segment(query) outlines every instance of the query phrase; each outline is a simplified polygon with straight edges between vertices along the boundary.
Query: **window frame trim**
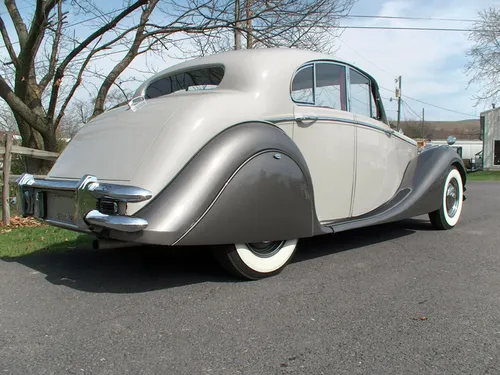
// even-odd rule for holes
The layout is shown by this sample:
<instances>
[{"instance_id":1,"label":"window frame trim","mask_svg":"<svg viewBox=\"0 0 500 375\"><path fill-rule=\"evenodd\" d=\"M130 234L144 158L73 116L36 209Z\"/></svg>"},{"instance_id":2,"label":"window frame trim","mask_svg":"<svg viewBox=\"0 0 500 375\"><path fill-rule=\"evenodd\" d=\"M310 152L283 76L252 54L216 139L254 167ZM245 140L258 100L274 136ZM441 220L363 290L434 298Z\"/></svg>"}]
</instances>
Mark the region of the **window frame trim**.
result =
<instances>
[{"instance_id":1,"label":"window frame trim","mask_svg":"<svg viewBox=\"0 0 500 375\"><path fill-rule=\"evenodd\" d=\"M374 87L373 83L374 79L370 77L370 76L358 69L353 67L349 66L349 70L352 70L356 72L367 79L369 83L369 89L370 95L371 97L369 101L370 109L370 118L375 120L382 121L381 111L377 102L377 101L382 99L376 95L375 94ZM376 107L376 115L374 118L373 113L373 104L371 99L373 99L373 101ZM366 115L358 114L361 116L365 116ZM349 88L350 86L350 81L349 83ZM350 99L349 102L350 104Z\"/></svg>"},{"instance_id":2,"label":"window frame trim","mask_svg":"<svg viewBox=\"0 0 500 375\"><path fill-rule=\"evenodd\" d=\"M334 110L339 110L345 112L349 112L350 104L350 90L348 89L347 80L348 73L350 68L347 64L330 60L314 60L303 64L295 71L290 82L290 97L292 102L300 106L311 106L321 108L328 108ZM329 64L344 67L344 88L346 100L346 109L336 109L329 107L320 106L316 104L316 64ZM293 82L297 74L302 70L311 66L313 67L313 103L309 102L302 102L294 100L292 94Z\"/></svg>"},{"instance_id":3,"label":"window frame trim","mask_svg":"<svg viewBox=\"0 0 500 375\"><path fill-rule=\"evenodd\" d=\"M372 75L349 63L332 59L318 59L316 60L312 60L305 62L299 66L291 77L289 91L290 98L294 104L299 106L320 107L311 103L304 103L295 101L292 97L292 87L293 81L298 71L307 66L316 64L317 63L329 63L346 67L345 68L345 77L346 103L346 111L350 113L354 114L351 110L350 71L355 71L364 76L370 81L370 91L374 97L377 111L377 118L370 117L390 127L392 127L387 117L386 111L382 101L382 98L380 94L380 87L376 79ZM313 66L314 76L315 80L315 69Z\"/></svg>"},{"instance_id":4,"label":"window frame trim","mask_svg":"<svg viewBox=\"0 0 500 375\"><path fill-rule=\"evenodd\" d=\"M290 97L293 102L297 104L300 104L308 106L312 105L315 106L316 91L315 86L316 81L315 68L314 63L308 63L299 67L295 72L290 83ZM293 82L297 74L301 72L301 71L309 68L312 67L313 81L313 102L307 102L295 100L293 97Z\"/></svg>"}]
</instances>

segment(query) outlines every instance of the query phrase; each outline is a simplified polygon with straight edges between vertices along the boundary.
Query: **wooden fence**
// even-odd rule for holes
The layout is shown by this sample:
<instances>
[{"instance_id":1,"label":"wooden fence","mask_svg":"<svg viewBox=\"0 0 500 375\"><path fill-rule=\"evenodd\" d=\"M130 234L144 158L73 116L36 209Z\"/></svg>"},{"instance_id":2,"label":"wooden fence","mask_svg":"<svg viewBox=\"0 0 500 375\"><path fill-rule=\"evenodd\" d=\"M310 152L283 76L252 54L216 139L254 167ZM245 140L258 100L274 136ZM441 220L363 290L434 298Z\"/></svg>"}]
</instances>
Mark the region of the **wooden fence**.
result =
<instances>
[{"instance_id":1,"label":"wooden fence","mask_svg":"<svg viewBox=\"0 0 500 375\"><path fill-rule=\"evenodd\" d=\"M5 141L5 146L0 146L0 160L3 160L2 204L3 211L2 220L4 225L10 225L9 187L10 183L18 176L11 176L12 154L18 154L38 159L51 160L56 160L60 154L57 153L33 149L20 146L13 144L13 132L0 132L0 135L4 137Z\"/></svg>"}]
</instances>

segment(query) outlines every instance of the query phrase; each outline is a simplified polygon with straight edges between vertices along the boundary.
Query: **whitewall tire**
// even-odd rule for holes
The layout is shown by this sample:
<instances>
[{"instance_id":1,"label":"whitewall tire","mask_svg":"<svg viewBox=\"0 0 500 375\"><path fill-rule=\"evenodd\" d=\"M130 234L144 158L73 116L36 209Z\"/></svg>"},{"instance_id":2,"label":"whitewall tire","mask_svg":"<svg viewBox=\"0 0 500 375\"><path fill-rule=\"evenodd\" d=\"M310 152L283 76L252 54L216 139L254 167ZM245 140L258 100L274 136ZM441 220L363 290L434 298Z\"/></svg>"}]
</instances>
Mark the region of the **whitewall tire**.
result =
<instances>
[{"instance_id":1,"label":"whitewall tire","mask_svg":"<svg viewBox=\"0 0 500 375\"><path fill-rule=\"evenodd\" d=\"M295 238L294 240L278 241L269 241L257 243L240 244L228 245L222 248L216 249L215 254L221 265L233 274L244 279L254 280L275 275L282 271L291 259L295 251L298 242Z\"/></svg>"},{"instance_id":2,"label":"whitewall tire","mask_svg":"<svg viewBox=\"0 0 500 375\"><path fill-rule=\"evenodd\" d=\"M441 200L441 207L436 211L429 213L429 217L432 224L436 229L445 230L453 228L458 222L460 218L463 206L463 195L464 191L463 186L463 181L460 173L456 167L451 167L444 181Z\"/></svg>"}]
</instances>

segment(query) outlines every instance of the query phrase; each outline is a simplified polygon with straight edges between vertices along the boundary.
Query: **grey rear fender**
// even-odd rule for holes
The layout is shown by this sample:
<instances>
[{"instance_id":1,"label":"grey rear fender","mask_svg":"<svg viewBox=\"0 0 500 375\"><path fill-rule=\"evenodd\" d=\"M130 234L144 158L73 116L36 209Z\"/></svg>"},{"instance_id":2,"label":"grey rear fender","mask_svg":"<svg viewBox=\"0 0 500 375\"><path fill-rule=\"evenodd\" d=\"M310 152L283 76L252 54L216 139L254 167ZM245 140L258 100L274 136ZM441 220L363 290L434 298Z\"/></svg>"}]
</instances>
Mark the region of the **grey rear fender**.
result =
<instances>
[{"instance_id":1,"label":"grey rear fender","mask_svg":"<svg viewBox=\"0 0 500 375\"><path fill-rule=\"evenodd\" d=\"M260 122L247 122L230 127L208 142L187 164L165 189L134 215L146 219L149 223L147 229L141 232L128 234L109 231L109 237L121 240L164 245L200 245L281 240L311 236L330 231L319 224L315 212L312 182L305 160L293 140L274 124Z\"/></svg>"}]
</instances>

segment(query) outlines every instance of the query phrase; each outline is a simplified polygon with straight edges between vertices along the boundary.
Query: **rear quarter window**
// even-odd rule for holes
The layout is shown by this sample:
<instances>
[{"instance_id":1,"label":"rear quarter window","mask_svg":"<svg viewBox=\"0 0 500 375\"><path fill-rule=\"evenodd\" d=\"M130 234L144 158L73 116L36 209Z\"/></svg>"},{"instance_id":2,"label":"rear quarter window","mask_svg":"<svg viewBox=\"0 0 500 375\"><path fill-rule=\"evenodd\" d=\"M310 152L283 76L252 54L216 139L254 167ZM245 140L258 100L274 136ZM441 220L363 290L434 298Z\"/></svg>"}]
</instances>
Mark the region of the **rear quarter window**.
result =
<instances>
[{"instance_id":1,"label":"rear quarter window","mask_svg":"<svg viewBox=\"0 0 500 375\"><path fill-rule=\"evenodd\" d=\"M150 99L171 94L178 91L187 91L208 90L217 88L221 81L224 75L224 68L221 66L214 66L216 67L197 68L177 73L164 77L152 82L147 88L145 92L145 98Z\"/></svg>"}]
</instances>

